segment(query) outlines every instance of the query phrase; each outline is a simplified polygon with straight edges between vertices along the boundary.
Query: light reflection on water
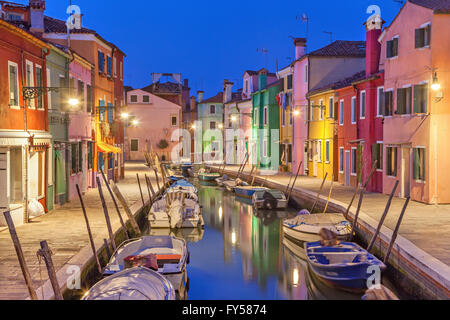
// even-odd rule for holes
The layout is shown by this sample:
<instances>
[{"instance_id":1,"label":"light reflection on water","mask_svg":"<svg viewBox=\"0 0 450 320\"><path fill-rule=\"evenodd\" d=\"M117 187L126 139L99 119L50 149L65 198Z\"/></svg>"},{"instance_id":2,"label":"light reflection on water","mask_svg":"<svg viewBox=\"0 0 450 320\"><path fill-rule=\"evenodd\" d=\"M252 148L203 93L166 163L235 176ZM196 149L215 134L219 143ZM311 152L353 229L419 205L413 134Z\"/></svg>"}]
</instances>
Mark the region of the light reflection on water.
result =
<instances>
[{"instance_id":1,"label":"light reflection on water","mask_svg":"<svg viewBox=\"0 0 450 320\"><path fill-rule=\"evenodd\" d=\"M215 299L221 300L232 299L242 300L261 299L296 299L294 300L336 298L343 299L357 299L361 296L346 295L340 292L334 293L331 289L319 287L314 284L308 269L302 247L296 243L289 241L283 237L281 219L296 214L291 210L263 213L254 213L249 201L237 199L230 193L218 187L208 187L199 187L199 200L203 208L203 215L205 222L205 229L201 239L197 237L196 242L189 242L188 246L191 254L190 264L187 269L190 280L189 299L195 300L204 299L210 300Z\"/></svg>"}]
</instances>

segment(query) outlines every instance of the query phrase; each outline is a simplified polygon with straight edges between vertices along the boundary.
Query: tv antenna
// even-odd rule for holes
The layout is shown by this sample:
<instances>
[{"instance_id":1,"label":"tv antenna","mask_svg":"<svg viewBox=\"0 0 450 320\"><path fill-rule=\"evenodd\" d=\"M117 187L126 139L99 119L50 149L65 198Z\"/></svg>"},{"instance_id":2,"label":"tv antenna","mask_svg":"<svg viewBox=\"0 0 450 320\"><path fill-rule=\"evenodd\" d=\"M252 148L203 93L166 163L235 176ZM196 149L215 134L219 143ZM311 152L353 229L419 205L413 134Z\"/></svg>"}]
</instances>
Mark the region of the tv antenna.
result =
<instances>
[{"instance_id":1,"label":"tv antenna","mask_svg":"<svg viewBox=\"0 0 450 320\"><path fill-rule=\"evenodd\" d=\"M296 16L296 20L302 20L300 21L306 24L306 39L308 36L309 22L309 18L307 14L306 13L302 13L300 16Z\"/></svg>"},{"instance_id":2,"label":"tv antenna","mask_svg":"<svg viewBox=\"0 0 450 320\"><path fill-rule=\"evenodd\" d=\"M403 6L403 0L393 0L393 1L398 3L399 4L401 5L399 6Z\"/></svg>"},{"instance_id":3,"label":"tv antenna","mask_svg":"<svg viewBox=\"0 0 450 320\"><path fill-rule=\"evenodd\" d=\"M323 31L323 33L331 35L330 36L330 43L334 42L333 41L333 33L328 31Z\"/></svg>"},{"instance_id":4,"label":"tv antenna","mask_svg":"<svg viewBox=\"0 0 450 320\"><path fill-rule=\"evenodd\" d=\"M260 48L256 49L256 51L262 53L264 56L265 54L265 66L267 70L268 66L268 53L269 51L265 48Z\"/></svg>"}]
</instances>

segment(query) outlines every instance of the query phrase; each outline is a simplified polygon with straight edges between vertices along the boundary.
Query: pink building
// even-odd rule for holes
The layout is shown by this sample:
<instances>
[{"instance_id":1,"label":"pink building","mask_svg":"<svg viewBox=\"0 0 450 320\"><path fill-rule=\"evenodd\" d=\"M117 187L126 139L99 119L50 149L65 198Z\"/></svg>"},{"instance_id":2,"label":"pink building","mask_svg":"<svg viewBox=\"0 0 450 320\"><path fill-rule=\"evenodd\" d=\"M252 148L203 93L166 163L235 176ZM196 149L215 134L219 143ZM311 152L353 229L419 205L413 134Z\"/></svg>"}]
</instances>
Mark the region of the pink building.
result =
<instances>
[{"instance_id":1,"label":"pink building","mask_svg":"<svg viewBox=\"0 0 450 320\"><path fill-rule=\"evenodd\" d=\"M78 148L73 148L70 151L70 159L81 159L81 163L78 167L78 172L69 172L68 191L69 189L69 200L77 198L76 184L78 184L82 192L95 186L93 170L94 133L92 131L95 124L91 123L96 120L91 117L93 108L92 68L92 64L78 54L71 50L71 54L73 59L69 66L69 74L73 88L75 89L79 100L79 110L70 115L69 134L69 140L72 145L78 145ZM81 153L81 157L77 154L71 154L76 151Z\"/></svg>"},{"instance_id":2,"label":"pink building","mask_svg":"<svg viewBox=\"0 0 450 320\"><path fill-rule=\"evenodd\" d=\"M173 148L179 144L179 139L175 132L177 129L181 129L181 117L182 107L179 105L141 89L127 91L127 102L128 106L124 112L128 115L125 136L125 152L126 160L145 160L144 153L152 151L156 153L162 161L174 161L171 153Z\"/></svg>"},{"instance_id":3,"label":"pink building","mask_svg":"<svg viewBox=\"0 0 450 320\"><path fill-rule=\"evenodd\" d=\"M447 30L450 30L450 2L433 0L408 0L389 27L385 28L379 39L382 46L380 68L385 70L384 96L384 144L383 193L390 193L396 180L400 182L396 195L403 197L411 196L412 200L428 203L450 203L450 174L447 167L450 162L450 146L448 139L450 132L450 112L448 106L450 102L450 61L449 57L450 47Z\"/></svg>"}]
</instances>

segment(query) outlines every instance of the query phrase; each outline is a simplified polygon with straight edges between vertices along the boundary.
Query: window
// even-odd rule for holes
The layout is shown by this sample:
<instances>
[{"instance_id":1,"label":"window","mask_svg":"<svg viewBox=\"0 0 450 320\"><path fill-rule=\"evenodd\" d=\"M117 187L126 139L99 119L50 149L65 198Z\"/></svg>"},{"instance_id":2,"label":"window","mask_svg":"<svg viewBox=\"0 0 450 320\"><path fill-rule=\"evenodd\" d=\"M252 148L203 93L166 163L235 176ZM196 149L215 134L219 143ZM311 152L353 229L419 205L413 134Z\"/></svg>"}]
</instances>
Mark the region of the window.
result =
<instances>
[{"instance_id":1,"label":"window","mask_svg":"<svg viewBox=\"0 0 450 320\"><path fill-rule=\"evenodd\" d=\"M123 80L123 63L121 60L120 65L120 79Z\"/></svg>"},{"instance_id":2,"label":"window","mask_svg":"<svg viewBox=\"0 0 450 320\"><path fill-rule=\"evenodd\" d=\"M72 143L71 146L71 161L70 174L73 175L77 173L78 171L78 149L78 144L76 143Z\"/></svg>"},{"instance_id":3,"label":"window","mask_svg":"<svg viewBox=\"0 0 450 320\"><path fill-rule=\"evenodd\" d=\"M264 107L264 118L263 122L264 120L264 125L267 125L268 123L268 112L267 107Z\"/></svg>"},{"instance_id":4,"label":"window","mask_svg":"<svg viewBox=\"0 0 450 320\"><path fill-rule=\"evenodd\" d=\"M109 76L112 76L113 70L113 64L112 57L108 56L107 59L107 72Z\"/></svg>"},{"instance_id":5,"label":"window","mask_svg":"<svg viewBox=\"0 0 450 320\"><path fill-rule=\"evenodd\" d=\"M430 39L431 25L429 24L425 26L417 29L415 29L415 48L422 48L430 45Z\"/></svg>"},{"instance_id":6,"label":"window","mask_svg":"<svg viewBox=\"0 0 450 320\"><path fill-rule=\"evenodd\" d=\"M36 86L39 87L44 87L43 82L43 78L42 69L40 66L36 66ZM41 109L40 110L44 109L43 100L43 95L37 97L37 109Z\"/></svg>"},{"instance_id":7,"label":"window","mask_svg":"<svg viewBox=\"0 0 450 320\"><path fill-rule=\"evenodd\" d=\"M19 95L18 91L19 86L18 79L18 66L17 64L12 62L8 62L9 72L9 105L12 107L18 107L19 105Z\"/></svg>"},{"instance_id":8,"label":"window","mask_svg":"<svg viewBox=\"0 0 450 320\"><path fill-rule=\"evenodd\" d=\"M307 83L308 81L309 74L308 73L308 65L305 65L305 70L304 68L305 73L304 82Z\"/></svg>"},{"instance_id":9,"label":"window","mask_svg":"<svg viewBox=\"0 0 450 320\"><path fill-rule=\"evenodd\" d=\"M317 155L317 160L318 162L322 162L322 140L321 142L320 140L316 142L317 152L316 150L318 157Z\"/></svg>"},{"instance_id":10,"label":"window","mask_svg":"<svg viewBox=\"0 0 450 320\"><path fill-rule=\"evenodd\" d=\"M313 143L314 143L313 141L309 141L309 151L308 155L309 161L312 161L313 159Z\"/></svg>"},{"instance_id":11,"label":"window","mask_svg":"<svg viewBox=\"0 0 450 320\"><path fill-rule=\"evenodd\" d=\"M414 180L418 180L425 181L425 148L414 148L413 151L413 172Z\"/></svg>"},{"instance_id":12,"label":"window","mask_svg":"<svg viewBox=\"0 0 450 320\"><path fill-rule=\"evenodd\" d=\"M397 107L396 114L410 114L411 112L411 102L412 98L411 93L411 87L407 87L409 88L401 88L397 89Z\"/></svg>"},{"instance_id":13,"label":"window","mask_svg":"<svg viewBox=\"0 0 450 320\"><path fill-rule=\"evenodd\" d=\"M330 162L330 142L331 141L327 140L325 142L325 162L328 163Z\"/></svg>"},{"instance_id":14,"label":"window","mask_svg":"<svg viewBox=\"0 0 450 320\"><path fill-rule=\"evenodd\" d=\"M113 104L108 102L108 123L112 124L114 121L114 111Z\"/></svg>"},{"instance_id":15,"label":"window","mask_svg":"<svg viewBox=\"0 0 450 320\"><path fill-rule=\"evenodd\" d=\"M117 60L115 56L113 59L113 71L114 77L117 77Z\"/></svg>"},{"instance_id":16,"label":"window","mask_svg":"<svg viewBox=\"0 0 450 320\"><path fill-rule=\"evenodd\" d=\"M254 125L258 125L258 110L256 107L254 110Z\"/></svg>"},{"instance_id":17,"label":"window","mask_svg":"<svg viewBox=\"0 0 450 320\"><path fill-rule=\"evenodd\" d=\"M144 95L143 98L143 102L145 103L149 103L150 101L150 96L148 95Z\"/></svg>"},{"instance_id":18,"label":"window","mask_svg":"<svg viewBox=\"0 0 450 320\"><path fill-rule=\"evenodd\" d=\"M139 140L137 139L131 139L131 150L132 152L136 152L139 151Z\"/></svg>"},{"instance_id":19,"label":"window","mask_svg":"<svg viewBox=\"0 0 450 320\"><path fill-rule=\"evenodd\" d=\"M130 103L137 103L138 99L137 95L131 95L130 101L132 102Z\"/></svg>"},{"instance_id":20,"label":"window","mask_svg":"<svg viewBox=\"0 0 450 320\"><path fill-rule=\"evenodd\" d=\"M171 125L173 126L177 126L177 116L172 116L171 119Z\"/></svg>"},{"instance_id":21,"label":"window","mask_svg":"<svg viewBox=\"0 0 450 320\"><path fill-rule=\"evenodd\" d=\"M287 78L287 87L288 91L290 89L292 89L293 85L293 75L288 75Z\"/></svg>"},{"instance_id":22,"label":"window","mask_svg":"<svg viewBox=\"0 0 450 320\"><path fill-rule=\"evenodd\" d=\"M103 73L104 71L105 73L105 64L104 53L100 51L98 51L98 62L99 72Z\"/></svg>"},{"instance_id":23,"label":"window","mask_svg":"<svg viewBox=\"0 0 450 320\"><path fill-rule=\"evenodd\" d=\"M396 37L389 41L387 41L387 43L386 50L387 48L386 57L388 58L392 58L398 56L398 37Z\"/></svg>"},{"instance_id":24,"label":"window","mask_svg":"<svg viewBox=\"0 0 450 320\"><path fill-rule=\"evenodd\" d=\"M87 85L86 87L87 95L87 112L90 113L92 112L92 89L91 85Z\"/></svg>"},{"instance_id":25,"label":"window","mask_svg":"<svg viewBox=\"0 0 450 320\"><path fill-rule=\"evenodd\" d=\"M211 121L210 124L210 128L211 130L215 130L216 128L216 122L215 121Z\"/></svg>"},{"instance_id":26,"label":"window","mask_svg":"<svg viewBox=\"0 0 450 320\"><path fill-rule=\"evenodd\" d=\"M216 112L216 106L214 105L210 105L210 114L215 114Z\"/></svg>"},{"instance_id":27,"label":"window","mask_svg":"<svg viewBox=\"0 0 450 320\"><path fill-rule=\"evenodd\" d=\"M342 125L344 124L344 100L340 100L339 115L339 124Z\"/></svg>"},{"instance_id":28,"label":"window","mask_svg":"<svg viewBox=\"0 0 450 320\"><path fill-rule=\"evenodd\" d=\"M29 87L34 87L34 80L33 67L33 63L29 61L26 61L26 86ZM36 100L32 99L28 101L28 105L30 108L34 108L35 106L35 101Z\"/></svg>"},{"instance_id":29,"label":"window","mask_svg":"<svg viewBox=\"0 0 450 320\"><path fill-rule=\"evenodd\" d=\"M84 100L85 102L84 95L84 87L85 85L83 81L79 80L78 81L78 96L80 104L81 109L84 111Z\"/></svg>"},{"instance_id":30,"label":"window","mask_svg":"<svg viewBox=\"0 0 450 320\"><path fill-rule=\"evenodd\" d=\"M339 150L339 170L342 174L344 171L344 149L342 146Z\"/></svg>"},{"instance_id":31,"label":"window","mask_svg":"<svg viewBox=\"0 0 450 320\"><path fill-rule=\"evenodd\" d=\"M10 147L9 172L9 191L10 203L21 203L23 200L23 190L22 183L23 185L22 162L22 147Z\"/></svg>"},{"instance_id":32,"label":"window","mask_svg":"<svg viewBox=\"0 0 450 320\"><path fill-rule=\"evenodd\" d=\"M390 176L396 177L397 175L397 148L395 147L387 147L386 150L387 156L387 160L386 165L387 175Z\"/></svg>"},{"instance_id":33,"label":"window","mask_svg":"<svg viewBox=\"0 0 450 320\"><path fill-rule=\"evenodd\" d=\"M285 124L286 111L283 107L281 112L282 114L282 125L284 128Z\"/></svg>"},{"instance_id":34,"label":"window","mask_svg":"<svg viewBox=\"0 0 450 320\"><path fill-rule=\"evenodd\" d=\"M281 79L279 86L279 92L284 92L285 90L285 79L287 78L281 78L280 81Z\"/></svg>"},{"instance_id":35,"label":"window","mask_svg":"<svg viewBox=\"0 0 450 320\"><path fill-rule=\"evenodd\" d=\"M312 101L310 102L309 113L310 121L313 121L314 119L313 108L314 102Z\"/></svg>"},{"instance_id":36,"label":"window","mask_svg":"<svg viewBox=\"0 0 450 320\"><path fill-rule=\"evenodd\" d=\"M293 109L292 106L289 112L289 125L291 125L292 127L293 123Z\"/></svg>"},{"instance_id":37,"label":"window","mask_svg":"<svg viewBox=\"0 0 450 320\"><path fill-rule=\"evenodd\" d=\"M384 95L384 116L392 116L393 110L393 91L386 91Z\"/></svg>"},{"instance_id":38,"label":"window","mask_svg":"<svg viewBox=\"0 0 450 320\"><path fill-rule=\"evenodd\" d=\"M360 119L365 119L366 113L366 92L364 91L363 90L360 94Z\"/></svg>"},{"instance_id":39,"label":"window","mask_svg":"<svg viewBox=\"0 0 450 320\"><path fill-rule=\"evenodd\" d=\"M351 106L351 123L354 124L356 123L356 97L352 97Z\"/></svg>"},{"instance_id":40,"label":"window","mask_svg":"<svg viewBox=\"0 0 450 320\"><path fill-rule=\"evenodd\" d=\"M43 152L38 152L38 197L41 198L45 196L46 183L45 178L45 165L46 167L45 160L45 153Z\"/></svg>"},{"instance_id":41,"label":"window","mask_svg":"<svg viewBox=\"0 0 450 320\"><path fill-rule=\"evenodd\" d=\"M93 151L94 143L89 141L88 142L87 148L88 166L88 170L92 169L93 167Z\"/></svg>"},{"instance_id":42,"label":"window","mask_svg":"<svg viewBox=\"0 0 450 320\"><path fill-rule=\"evenodd\" d=\"M334 117L334 99L335 98L331 97L330 96L329 101L328 118L331 119L335 118Z\"/></svg>"},{"instance_id":43,"label":"window","mask_svg":"<svg viewBox=\"0 0 450 320\"><path fill-rule=\"evenodd\" d=\"M248 81L247 79L245 82L245 91L247 94L249 90Z\"/></svg>"},{"instance_id":44,"label":"window","mask_svg":"<svg viewBox=\"0 0 450 320\"><path fill-rule=\"evenodd\" d=\"M288 152L287 151L288 155L287 159L288 163L292 163L292 144L288 144L287 146Z\"/></svg>"},{"instance_id":45,"label":"window","mask_svg":"<svg viewBox=\"0 0 450 320\"><path fill-rule=\"evenodd\" d=\"M414 85L414 113L427 113L428 95L428 84L421 84L417 85Z\"/></svg>"},{"instance_id":46,"label":"window","mask_svg":"<svg viewBox=\"0 0 450 320\"><path fill-rule=\"evenodd\" d=\"M105 121L105 110L106 108L105 101L101 100L99 100L99 107L100 105L99 112L99 121Z\"/></svg>"},{"instance_id":47,"label":"window","mask_svg":"<svg viewBox=\"0 0 450 320\"><path fill-rule=\"evenodd\" d=\"M78 171L76 172L82 172L83 170L83 144L84 143L80 142L78 144Z\"/></svg>"},{"instance_id":48,"label":"window","mask_svg":"<svg viewBox=\"0 0 450 320\"><path fill-rule=\"evenodd\" d=\"M378 88L377 89L377 116L381 116L383 115L384 99L384 87L380 87Z\"/></svg>"},{"instance_id":49,"label":"window","mask_svg":"<svg viewBox=\"0 0 450 320\"><path fill-rule=\"evenodd\" d=\"M357 150L356 148L352 148L351 151L351 173L352 175L356 175L357 173Z\"/></svg>"},{"instance_id":50,"label":"window","mask_svg":"<svg viewBox=\"0 0 450 320\"><path fill-rule=\"evenodd\" d=\"M267 140L263 140L263 156L264 158L267 157Z\"/></svg>"},{"instance_id":51,"label":"window","mask_svg":"<svg viewBox=\"0 0 450 320\"><path fill-rule=\"evenodd\" d=\"M320 108L319 109L319 120L323 120L323 111L324 113L323 106L323 100L320 100L319 103Z\"/></svg>"},{"instance_id":52,"label":"window","mask_svg":"<svg viewBox=\"0 0 450 320\"><path fill-rule=\"evenodd\" d=\"M382 170L383 164L383 144L380 143L376 143L372 145L372 158L373 164L376 160L377 162L376 169L378 170Z\"/></svg>"}]
</instances>

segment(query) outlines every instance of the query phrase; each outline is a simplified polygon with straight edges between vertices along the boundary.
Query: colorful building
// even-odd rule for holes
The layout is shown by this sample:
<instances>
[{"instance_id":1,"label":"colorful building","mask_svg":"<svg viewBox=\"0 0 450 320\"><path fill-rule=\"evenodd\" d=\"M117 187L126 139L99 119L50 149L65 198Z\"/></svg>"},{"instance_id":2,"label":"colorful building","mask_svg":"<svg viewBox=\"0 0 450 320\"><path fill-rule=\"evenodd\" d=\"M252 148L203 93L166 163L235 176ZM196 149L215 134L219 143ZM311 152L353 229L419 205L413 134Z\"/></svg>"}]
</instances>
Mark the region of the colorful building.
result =
<instances>
[{"instance_id":1,"label":"colorful building","mask_svg":"<svg viewBox=\"0 0 450 320\"><path fill-rule=\"evenodd\" d=\"M278 171L280 160L280 133L280 113L277 98L280 89L279 80L271 84L267 84L267 78L268 72L263 68L259 73L259 82L258 86L259 90L252 94L253 100L253 107L252 111L253 117L253 129L252 137L253 143L251 147L250 156L253 157L253 163L257 163L261 160L260 167L269 170Z\"/></svg>"},{"instance_id":2,"label":"colorful building","mask_svg":"<svg viewBox=\"0 0 450 320\"><path fill-rule=\"evenodd\" d=\"M280 92L277 98L278 104L280 108L280 144L281 162L282 170L290 172L294 170L292 169L293 151L293 131L294 119L293 96L293 67L290 65L277 72L278 79L280 80Z\"/></svg>"},{"instance_id":3,"label":"colorful building","mask_svg":"<svg viewBox=\"0 0 450 320\"><path fill-rule=\"evenodd\" d=\"M5 20L0 19L0 84L0 116L2 120L0 124L0 211L10 210L13 221L17 224L27 223L29 219L29 213L28 204L33 200L38 200L47 212L48 182L48 173L51 168L49 149L51 142L51 136L49 132L48 116L47 95L42 93L35 87L43 87L47 80L47 66L46 57L50 51L50 46L34 35L26 28L20 28L16 19L23 21L28 17L28 7L9 3L1 2L1 9L4 13ZM4 217L0 217L0 224L5 225ZM41 8L32 8L39 13Z\"/></svg>"},{"instance_id":4,"label":"colorful building","mask_svg":"<svg viewBox=\"0 0 450 320\"><path fill-rule=\"evenodd\" d=\"M427 203L450 203L450 175L447 168L450 161L449 133L450 113L448 108L450 96L450 78L447 73L450 68L448 32L444 30L450 30L450 3L446 1L418 0L408 0L390 25L384 29L379 39L381 43L381 55L380 68L385 70L384 97L383 156L384 160L383 177L383 193L387 194L392 191L395 181L400 181L396 194L402 197L410 196L412 200Z\"/></svg>"}]
</instances>

